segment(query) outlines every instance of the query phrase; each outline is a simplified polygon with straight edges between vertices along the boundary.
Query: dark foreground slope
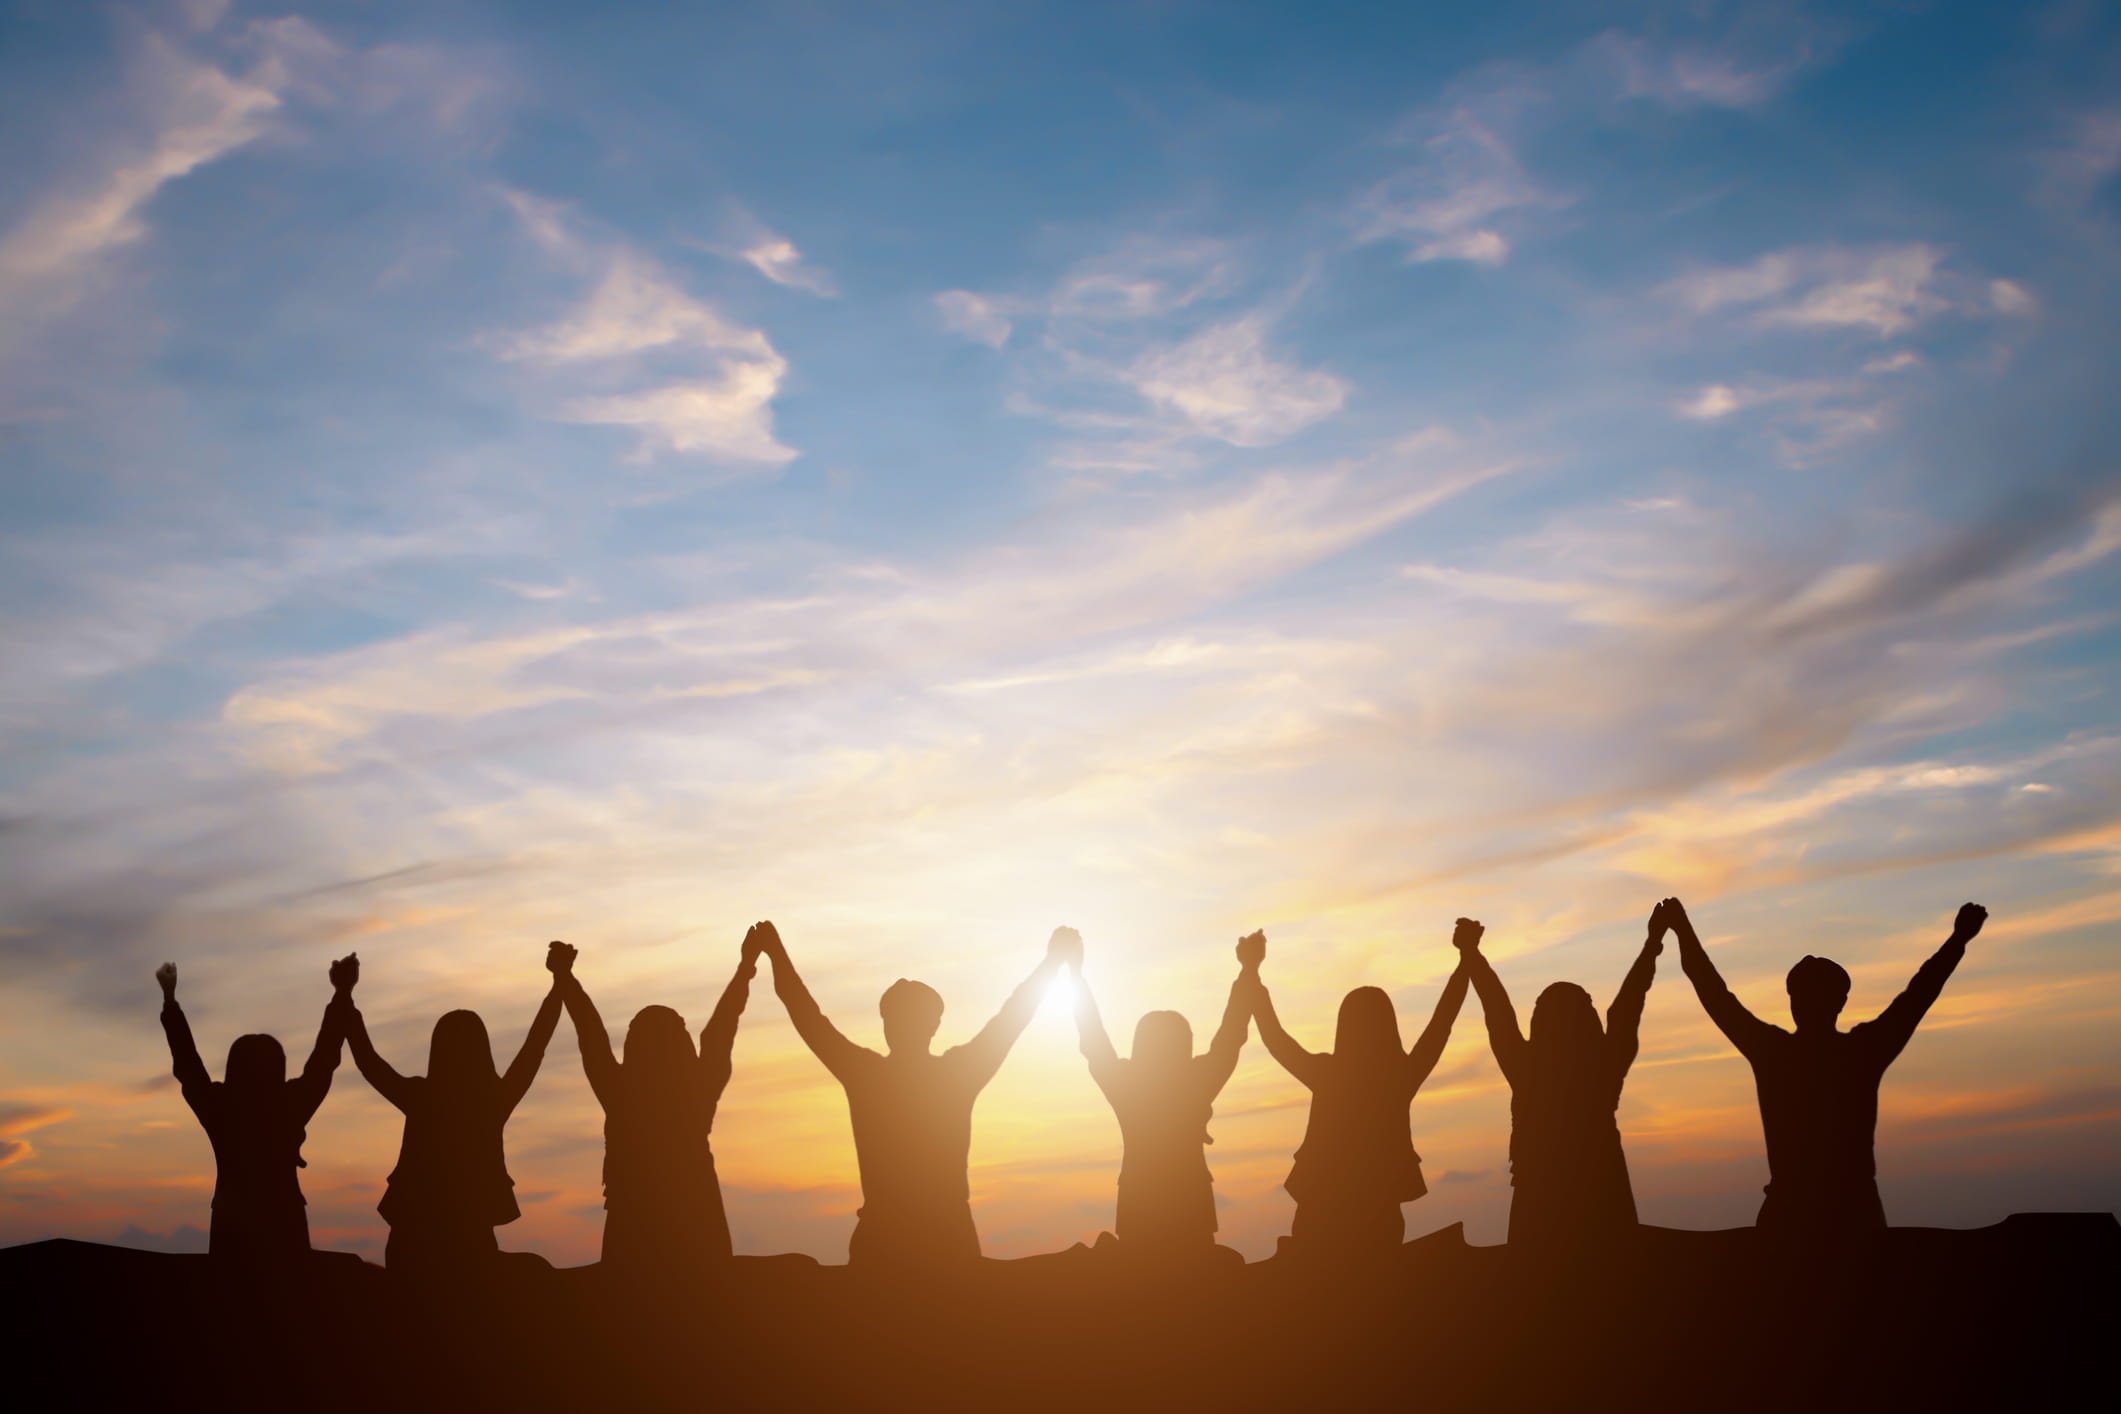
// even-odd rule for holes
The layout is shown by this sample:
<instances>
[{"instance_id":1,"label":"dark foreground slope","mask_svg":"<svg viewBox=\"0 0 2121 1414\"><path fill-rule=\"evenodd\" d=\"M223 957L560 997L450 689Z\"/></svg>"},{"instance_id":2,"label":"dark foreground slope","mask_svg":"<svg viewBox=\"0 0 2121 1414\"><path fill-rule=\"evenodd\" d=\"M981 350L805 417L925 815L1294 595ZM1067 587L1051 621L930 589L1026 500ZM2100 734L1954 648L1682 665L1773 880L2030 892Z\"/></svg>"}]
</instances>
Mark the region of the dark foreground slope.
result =
<instances>
[{"instance_id":1,"label":"dark foreground slope","mask_svg":"<svg viewBox=\"0 0 2121 1414\"><path fill-rule=\"evenodd\" d=\"M693 1291L627 1289L595 1267L556 1271L526 1260L473 1287L415 1290L350 1257L321 1255L297 1279L263 1288L209 1261L54 1240L0 1251L8 1394L46 1393L14 1408L363 1410L1078 1409L1852 1409L2106 1407L2114 1400L2121 1226L2101 1215L2022 1215L1978 1232L1898 1229L1870 1256L1810 1257L1768 1246L1750 1230L1697 1234L1647 1228L1628 1252L1573 1270L1534 1268L1507 1249L1466 1247L1455 1228L1408 1245L1396 1263L1362 1277L1271 1262L1162 1274L1134 1270L1107 1249L996 1263L950 1285L892 1282L798 1258L740 1259L720 1281Z\"/></svg>"}]
</instances>

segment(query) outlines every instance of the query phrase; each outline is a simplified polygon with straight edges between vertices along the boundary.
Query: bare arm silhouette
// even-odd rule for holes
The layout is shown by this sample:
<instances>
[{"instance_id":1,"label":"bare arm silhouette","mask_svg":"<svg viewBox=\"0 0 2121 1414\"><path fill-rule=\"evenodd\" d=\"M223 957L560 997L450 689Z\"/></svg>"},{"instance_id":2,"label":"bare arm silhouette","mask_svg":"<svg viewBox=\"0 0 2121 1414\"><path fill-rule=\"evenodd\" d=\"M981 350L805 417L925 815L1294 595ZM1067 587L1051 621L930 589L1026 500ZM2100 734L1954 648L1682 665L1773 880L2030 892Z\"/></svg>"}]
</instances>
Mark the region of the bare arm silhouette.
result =
<instances>
[{"instance_id":1,"label":"bare arm silhouette","mask_svg":"<svg viewBox=\"0 0 2121 1414\"><path fill-rule=\"evenodd\" d=\"M1086 980L1078 973L1076 980L1076 994L1074 1012L1080 1048L1094 1081L1110 1097L1111 1082L1117 1078L1120 1059L1104 1025L1092 992Z\"/></svg>"},{"instance_id":2,"label":"bare arm silhouette","mask_svg":"<svg viewBox=\"0 0 2121 1414\"><path fill-rule=\"evenodd\" d=\"M212 1082L198 1052L188 1021L176 999L177 969L173 963L164 963L154 974L164 996L160 1019L171 1052L173 1074L188 1102L196 1109Z\"/></svg>"},{"instance_id":3,"label":"bare arm silhouette","mask_svg":"<svg viewBox=\"0 0 2121 1414\"><path fill-rule=\"evenodd\" d=\"M1457 922L1452 943L1461 951L1461 964L1481 1002L1492 1052L1506 1080L1514 1086L1523 1070L1526 1044L1505 986L1478 947L1485 930L1479 922L1461 918Z\"/></svg>"},{"instance_id":4,"label":"bare arm silhouette","mask_svg":"<svg viewBox=\"0 0 2121 1414\"><path fill-rule=\"evenodd\" d=\"M513 1112L534 1080L557 1024L562 1005L562 989L570 977L576 949L562 942L553 942L548 946L547 967L554 975L554 983L541 1003L521 1047L502 1078L500 1096L504 1115Z\"/></svg>"},{"instance_id":5,"label":"bare arm silhouette","mask_svg":"<svg viewBox=\"0 0 2121 1414\"><path fill-rule=\"evenodd\" d=\"M1460 963L1447 981L1426 1028L1410 1050L1406 1075L1409 1094L1416 1092L1432 1072L1447 1044L1468 988L1469 980L1465 958L1462 953Z\"/></svg>"},{"instance_id":6,"label":"bare arm silhouette","mask_svg":"<svg viewBox=\"0 0 2121 1414\"><path fill-rule=\"evenodd\" d=\"M365 1019L349 997L344 1018L346 1043L361 1074L380 1095L401 1111L406 1111L412 1102L415 1087L376 1053L365 1027Z\"/></svg>"},{"instance_id":7,"label":"bare arm silhouette","mask_svg":"<svg viewBox=\"0 0 2121 1414\"><path fill-rule=\"evenodd\" d=\"M775 990L798 1034L830 1073L844 1080L847 1069L865 1050L850 1041L825 1017L797 972L774 926L769 921L756 924L762 950L772 962Z\"/></svg>"},{"instance_id":8,"label":"bare arm silhouette","mask_svg":"<svg viewBox=\"0 0 2121 1414\"><path fill-rule=\"evenodd\" d=\"M699 1039L699 1053L702 1064L725 1081L731 1069L731 1056L740 1021L748 1002L750 988L762 947L759 936L761 925L755 924L748 930L740 949L740 960Z\"/></svg>"},{"instance_id":9,"label":"bare arm silhouette","mask_svg":"<svg viewBox=\"0 0 2121 1414\"><path fill-rule=\"evenodd\" d=\"M570 966L564 974L556 974L556 983L562 1002L575 1030L585 1077L600 1104L608 1110L615 1096L619 1067L610 1043L608 1031L595 1004Z\"/></svg>"},{"instance_id":10,"label":"bare arm silhouette","mask_svg":"<svg viewBox=\"0 0 2121 1414\"><path fill-rule=\"evenodd\" d=\"M1206 1053L1201 1059L1201 1073L1211 1095L1218 1094L1233 1073L1250 1031L1253 988L1258 985L1258 971L1264 959L1266 940L1262 929L1240 939L1235 950L1241 969L1231 985L1222 1019Z\"/></svg>"},{"instance_id":11,"label":"bare arm silhouette","mask_svg":"<svg viewBox=\"0 0 2121 1414\"><path fill-rule=\"evenodd\" d=\"M328 1092L335 1072L340 1062L345 1032L345 1017L351 1006L351 989L359 977L357 954L331 963L328 974L334 988L334 994L324 1013L316 1040L302 1072L292 1083L291 1095L297 1112L305 1122L321 1105Z\"/></svg>"},{"instance_id":12,"label":"bare arm silhouette","mask_svg":"<svg viewBox=\"0 0 2121 1414\"><path fill-rule=\"evenodd\" d=\"M984 1085L998 1070L1019 1036L1035 1014L1048 982L1069 961L1080 963L1082 944L1079 934L1072 928L1060 927L1050 936L1046 955L973 1039L952 1051L959 1056L980 1085Z\"/></svg>"},{"instance_id":13,"label":"bare arm silhouette","mask_svg":"<svg viewBox=\"0 0 2121 1414\"><path fill-rule=\"evenodd\" d=\"M1248 988L1253 1019L1257 1024L1262 1042L1274 1059L1306 1088L1314 1088L1324 1075L1325 1061L1322 1056L1305 1050L1286 1030L1279 1021L1267 986L1255 971L1251 975Z\"/></svg>"},{"instance_id":14,"label":"bare arm silhouette","mask_svg":"<svg viewBox=\"0 0 2121 1414\"><path fill-rule=\"evenodd\" d=\"M1663 949L1663 936L1670 926L1666 909L1660 904L1653 910L1648 923L1645 941L1608 1010L1606 1030L1610 1054L1619 1074L1624 1076L1638 1053L1640 1023L1648 991L1654 979L1658 957Z\"/></svg>"},{"instance_id":15,"label":"bare arm silhouette","mask_svg":"<svg viewBox=\"0 0 2121 1414\"><path fill-rule=\"evenodd\" d=\"M1731 993L1705 951L1679 899L1670 897L1660 904L1668 926L1679 941L1681 964L1707 1014L1741 1054L1751 1057L1762 1041L1777 1033L1779 1029L1757 1018Z\"/></svg>"},{"instance_id":16,"label":"bare arm silhouette","mask_svg":"<svg viewBox=\"0 0 2121 1414\"><path fill-rule=\"evenodd\" d=\"M1918 970L1907 986L1877 1018L1851 1031L1859 1031L1876 1046L1879 1065L1889 1064L1904 1048L1965 953L1966 944L1979 933L1987 917L1986 909L1970 902L1959 909L1952 933L1945 942Z\"/></svg>"}]
</instances>

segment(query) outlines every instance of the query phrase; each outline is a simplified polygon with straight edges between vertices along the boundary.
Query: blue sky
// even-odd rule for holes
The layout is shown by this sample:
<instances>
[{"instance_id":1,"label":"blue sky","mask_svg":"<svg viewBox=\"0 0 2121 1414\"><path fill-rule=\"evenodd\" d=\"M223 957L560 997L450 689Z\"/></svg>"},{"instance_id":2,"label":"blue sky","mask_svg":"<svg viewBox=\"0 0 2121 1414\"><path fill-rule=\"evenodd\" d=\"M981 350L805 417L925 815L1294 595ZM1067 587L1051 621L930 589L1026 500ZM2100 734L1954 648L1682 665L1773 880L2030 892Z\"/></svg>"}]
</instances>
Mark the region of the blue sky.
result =
<instances>
[{"instance_id":1,"label":"blue sky","mask_svg":"<svg viewBox=\"0 0 2121 1414\"><path fill-rule=\"evenodd\" d=\"M1651 901L1686 894L1766 1011L1790 957L1831 946L1880 1004L1972 895L1996 914L1881 1130L1896 1216L1971 1224L2028 1206L2114 1206L2121 1155L2111 1018L2121 1006L2121 740L2113 736L2120 495L2112 395L2121 201L2121 24L2110 6L1103 6L10 5L0 27L0 962L0 1237L203 1224L202 1143L160 1089L148 971L176 956L204 1032L307 1027L327 955L361 947L371 1023L406 1050L448 1005L528 1011L545 937L575 939L609 1012L665 999L702 1015L746 922L771 915L850 1019L901 971L937 981L968 1028L1062 921L1084 927L1109 1014L1179 1003L1206 1025L1237 933L1267 926L1293 1021L1361 981L1393 986L1409 1027L1449 965L1448 920L1478 913L1511 984L1616 982ZM852 1206L843 1115L762 994L717 1141L741 1238L833 1254ZM991 1249L1037 1251L1109 1223L1108 1128L1058 1018L1044 1018L987 1109L975 1182ZM1651 1221L1742 1222L1759 1182L1746 1083L1669 975L1623 1121ZM564 1256L594 1251L594 1120L565 1039L517 1129L524 1241ZM1453 1174L1409 1221L1499 1231L1506 1119L1473 1024L1416 1139ZM1294 1097L1258 1056L1240 1071L1219 1172L1232 1241L1271 1247ZM369 1243L388 1116L348 1077L315 1130L311 1198L348 1244ZM2001 1168L1968 1158L1974 1133L2024 1139Z\"/></svg>"}]
</instances>

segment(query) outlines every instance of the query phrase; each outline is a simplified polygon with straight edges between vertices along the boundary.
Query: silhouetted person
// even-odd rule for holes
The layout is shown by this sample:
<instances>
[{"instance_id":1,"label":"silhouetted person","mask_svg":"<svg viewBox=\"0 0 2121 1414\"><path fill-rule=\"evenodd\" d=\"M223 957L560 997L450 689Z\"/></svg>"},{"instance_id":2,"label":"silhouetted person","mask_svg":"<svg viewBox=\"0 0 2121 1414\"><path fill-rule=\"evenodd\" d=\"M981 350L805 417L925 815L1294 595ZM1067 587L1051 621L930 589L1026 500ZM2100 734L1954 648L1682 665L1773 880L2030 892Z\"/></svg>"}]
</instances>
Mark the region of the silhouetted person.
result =
<instances>
[{"instance_id":1,"label":"silhouetted person","mask_svg":"<svg viewBox=\"0 0 2121 1414\"><path fill-rule=\"evenodd\" d=\"M1410 1052L1402 1051L1396 1014L1389 993L1371 985L1348 992L1339 1010L1334 1050L1315 1054L1298 1045L1280 1023L1263 981L1251 986L1253 1013L1266 1049L1313 1095L1306 1133L1284 1187L1296 1203L1289 1247L1304 1256L1370 1256L1396 1249L1405 1237L1401 1204L1423 1197L1426 1187L1411 1137L1409 1105L1441 1056L1466 993L1468 981L1463 959L1443 989L1428 1025Z\"/></svg>"},{"instance_id":2,"label":"silhouetted person","mask_svg":"<svg viewBox=\"0 0 2121 1414\"><path fill-rule=\"evenodd\" d=\"M1836 1025L1850 990L1850 977L1836 962L1807 955L1790 969L1786 981L1795 1033L1757 1019L1733 996L1710 960L1678 899L1666 899L1661 907L1679 942L1682 965L1707 1013L1753 1068L1771 1176L1756 1225L1795 1236L1833 1237L1882 1230L1886 1222L1875 1179L1874 1140L1878 1088L1884 1073L1903 1049L1986 920L1986 910L1970 902L1959 909L1951 936L1918 970L1908 985L1880 1015L1843 1033Z\"/></svg>"},{"instance_id":3,"label":"silhouetted person","mask_svg":"<svg viewBox=\"0 0 2121 1414\"><path fill-rule=\"evenodd\" d=\"M608 1268L679 1277L731 1256L732 1244L709 1138L719 1100L731 1076L731 1052L760 952L756 925L745 936L738 965L695 1049L682 1015L667 1006L647 1006L636 1013L626 1033L623 1061L614 1058L601 1016L571 968L560 974L560 994L575 1026L585 1074L604 1111L606 1151L603 1169L606 1213L601 1259Z\"/></svg>"},{"instance_id":4,"label":"silhouetted person","mask_svg":"<svg viewBox=\"0 0 2121 1414\"><path fill-rule=\"evenodd\" d=\"M1608 1242L1633 1230L1638 1219L1615 1115L1625 1078L1637 1054L1639 1023L1667 926L1661 903L1651 914L1645 943L1615 996L1602 1029L1592 997L1576 983L1554 982L1536 1000L1529 1040L1521 1032L1505 987L1478 947L1484 930L1476 920L1459 919L1453 941L1483 1006L1492 1052L1512 1091L1510 1153L1513 1193L1507 1234L1511 1246L1547 1250Z\"/></svg>"},{"instance_id":5,"label":"silhouetted person","mask_svg":"<svg viewBox=\"0 0 2121 1414\"><path fill-rule=\"evenodd\" d=\"M973 1261L981 1252L970 1208L967 1169L973 1104L1034 1014L1047 984L1064 964L1080 960L1081 940L1072 928L1055 929L1042 962L971 1041L936 1056L929 1050L944 1010L942 998L925 984L901 978L884 992L879 1005L888 1052L882 1055L849 1041L823 1014L795 970L772 923L758 924L760 946L773 963L776 990L801 1038L846 1090L864 1199L849 1249L849 1265L934 1266Z\"/></svg>"},{"instance_id":6,"label":"silhouetted person","mask_svg":"<svg viewBox=\"0 0 2121 1414\"><path fill-rule=\"evenodd\" d=\"M1192 1031L1185 1017L1173 1011L1153 1011L1138 1020L1130 1059L1120 1059L1106 1031L1087 983L1078 978L1076 1017L1081 1049L1093 1078L1115 1112L1123 1139L1123 1158L1118 1183L1115 1235L1131 1254L1154 1257L1200 1254L1213 1248L1217 1223L1211 1174L1204 1154L1214 1102L1233 1072L1249 1031L1250 995L1265 948L1264 933L1254 933L1238 942L1239 976L1232 984L1221 1023L1206 1054L1194 1056Z\"/></svg>"},{"instance_id":7,"label":"silhouetted person","mask_svg":"<svg viewBox=\"0 0 2121 1414\"><path fill-rule=\"evenodd\" d=\"M506 1075L496 1073L488 1033L478 1013L463 1009L444 1014L433 1027L427 1074L403 1076L376 1054L358 1009L348 1008L347 1039L361 1074L406 1117L400 1153L378 1210L390 1228L385 1257L387 1267L416 1272L463 1272L490 1260L499 1253L494 1229L521 1216L504 1156L503 1127L534 1079L560 1015L562 978L571 966L576 950L558 941L549 946L546 964L555 979Z\"/></svg>"},{"instance_id":8,"label":"silhouetted person","mask_svg":"<svg viewBox=\"0 0 2121 1414\"><path fill-rule=\"evenodd\" d=\"M264 1034L242 1035L230 1045L222 1082L212 1081L198 1053L186 1018L176 998L177 967L165 962L155 974L164 998L160 1016L182 1095L208 1135L216 1161L216 1183L211 1206L209 1252L217 1258L263 1263L297 1259L310 1251L305 1204L296 1171L306 1166L301 1154L307 1124L325 1098L339 1062L351 987L358 974L358 961L351 954L328 969L334 992L301 1075L287 1079L285 1053L277 1038Z\"/></svg>"}]
</instances>

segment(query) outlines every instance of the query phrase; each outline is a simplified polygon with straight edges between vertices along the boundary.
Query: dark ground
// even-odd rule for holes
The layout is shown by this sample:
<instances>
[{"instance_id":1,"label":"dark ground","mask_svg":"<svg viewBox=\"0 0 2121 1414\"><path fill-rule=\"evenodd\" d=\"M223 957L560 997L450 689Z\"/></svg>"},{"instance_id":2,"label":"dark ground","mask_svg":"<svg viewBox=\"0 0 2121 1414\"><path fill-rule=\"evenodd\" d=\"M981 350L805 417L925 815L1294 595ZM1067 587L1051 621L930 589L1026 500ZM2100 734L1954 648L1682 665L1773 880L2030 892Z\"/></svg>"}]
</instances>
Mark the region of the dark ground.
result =
<instances>
[{"instance_id":1,"label":"dark ground","mask_svg":"<svg viewBox=\"0 0 2121 1414\"><path fill-rule=\"evenodd\" d=\"M949 1285L888 1280L795 1258L739 1258L722 1280L693 1291L627 1289L595 1267L555 1270L521 1259L475 1287L415 1290L351 1256L322 1254L296 1279L266 1286L211 1261L57 1239L0 1251L5 1359L0 1402L13 1409L537 1410L724 1409L1514 1409L1915 1410L2121 1407L2121 1227L2110 1214L2025 1214L1974 1232L1898 1228L1871 1255L1810 1258L1763 1241L1750 1229L1703 1234L1649 1228L1627 1253L1578 1271L1536 1269L1505 1247L1468 1248L1453 1228L1406 1246L1398 1262L1364 1276L1303 1270L1282 1260L1162 1275L1135 1270L1106 1249L992 1263Z\"/></svg>"}]
</instances>

